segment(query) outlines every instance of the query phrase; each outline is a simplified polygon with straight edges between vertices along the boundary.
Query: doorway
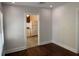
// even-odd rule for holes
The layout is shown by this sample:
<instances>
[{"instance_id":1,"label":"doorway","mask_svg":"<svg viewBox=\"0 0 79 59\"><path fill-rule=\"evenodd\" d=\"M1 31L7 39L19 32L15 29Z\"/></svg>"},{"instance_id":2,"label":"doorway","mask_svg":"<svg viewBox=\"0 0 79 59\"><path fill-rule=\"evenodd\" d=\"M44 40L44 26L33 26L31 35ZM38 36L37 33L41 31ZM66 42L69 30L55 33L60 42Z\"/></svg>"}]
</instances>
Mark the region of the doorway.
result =
<instances>
[{"instance_id":1,"label":"doorway","mask_svg":"<svg viewBox=\"0 0 79 59\"><path fill-rule=\"evenodd\" d=\"M27 43L25 44L27 44L27 48L35 47L35 46L39 45L39 15L31 15L27 14L26 17L26 34L27 36L26 37L27 41L26 39Z\"/></svg>"}]
</instances>

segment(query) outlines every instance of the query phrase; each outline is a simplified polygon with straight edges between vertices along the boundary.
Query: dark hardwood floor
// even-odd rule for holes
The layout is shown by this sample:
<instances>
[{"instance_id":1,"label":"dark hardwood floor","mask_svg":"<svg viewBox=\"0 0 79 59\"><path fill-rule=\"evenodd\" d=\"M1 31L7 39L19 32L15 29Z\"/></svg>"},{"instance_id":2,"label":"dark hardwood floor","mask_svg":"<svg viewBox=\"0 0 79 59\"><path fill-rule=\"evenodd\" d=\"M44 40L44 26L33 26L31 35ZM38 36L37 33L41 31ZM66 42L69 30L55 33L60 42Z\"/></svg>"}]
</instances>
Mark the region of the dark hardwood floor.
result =
<instances>
[{"instance_id":1,"label":"dark hardwood floor","mask_svg":"<svg viewBox=\"0 0 79 59\"><path fill-rule=\"evenodd\" d=\"M76 54L68 50L61 47L55 44L51 43L49 44L43 45L31 48L24 50L12 53L8 54L5 55L7 56L78 56L79 54Z\"/></svg>"}]
</instances>

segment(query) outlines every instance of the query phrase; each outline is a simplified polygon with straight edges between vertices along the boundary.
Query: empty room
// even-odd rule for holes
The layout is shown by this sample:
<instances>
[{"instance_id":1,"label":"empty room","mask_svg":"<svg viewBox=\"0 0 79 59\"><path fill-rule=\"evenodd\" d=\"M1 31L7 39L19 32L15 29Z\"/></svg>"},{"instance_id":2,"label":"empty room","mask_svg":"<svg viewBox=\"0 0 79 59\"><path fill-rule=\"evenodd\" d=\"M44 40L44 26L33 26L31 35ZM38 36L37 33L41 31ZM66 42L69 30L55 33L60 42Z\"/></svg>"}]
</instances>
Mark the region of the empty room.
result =
<instances>
[{"instance_id":1,"label":"empty room","mask_svg":"<svg viewBox=\"0 0 79 59\"><path fill-rule=\"evenodd\" d=\"M79 13L79 2L0 2L0 55L3 56L79 56Z\"/></svg>"}]
</instances>

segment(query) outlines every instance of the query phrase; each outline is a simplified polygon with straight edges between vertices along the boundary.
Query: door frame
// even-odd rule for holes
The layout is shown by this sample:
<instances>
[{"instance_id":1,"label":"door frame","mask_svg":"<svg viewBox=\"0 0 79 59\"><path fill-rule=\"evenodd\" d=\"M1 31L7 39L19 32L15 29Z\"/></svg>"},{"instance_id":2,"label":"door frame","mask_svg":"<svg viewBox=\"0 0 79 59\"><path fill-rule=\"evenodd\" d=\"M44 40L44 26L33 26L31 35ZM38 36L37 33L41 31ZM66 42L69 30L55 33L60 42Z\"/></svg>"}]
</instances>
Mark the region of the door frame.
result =
<instances>
[{"instance_id":1,"label":"door frame","mask_svg":"<svg viewBox=\"0 0 79 59\"><path fill-rule=\"evenodd\" d=\"M79 25L78 27L79 22L78 24L79 20L78 22L79 18L79 16L78 18L79 14L78 16L79 8L76 8L75 11L75 16L76 14L75 20L76 24L75 22L75 30L76 28L75 32L75 36L76 42L75 40L76 45L75 43L76 47L76 53L79 53L79 46L78 48L79 44L78 41L79 43L78 34L79 31L78 30Z\"/></svg>"},{"instance_id":2,"label":"door frame","mask_svg":"<svg viewBox=\"0 0 79 59\"><path fill-rule=\"evenodd\" d=\"M27 45L27 35L26 32L27 34L26 26L27 28L26 21L26 15L28 15L28 13L25 13L24 16L24 37L26 46L26 50L28 48ZM38 44L36 46L40 45L40 15L38 14L30 14L33 15L37 15L38 17Z\"/></svg>"},{"instance_id":3,"label":"door frame","mask_svg":"<svg viewBox=\"0 0 79 59\"><path fill-rule=\"evenodd\" d=\"M1 27L1 43L0 52L1 50L0 56L5 55L4 48L4 33L3 29L4 31L3 26L3 15L2 10L0 10L0 14L1 18L0 17Z\"/></svg>"}]
</instances>

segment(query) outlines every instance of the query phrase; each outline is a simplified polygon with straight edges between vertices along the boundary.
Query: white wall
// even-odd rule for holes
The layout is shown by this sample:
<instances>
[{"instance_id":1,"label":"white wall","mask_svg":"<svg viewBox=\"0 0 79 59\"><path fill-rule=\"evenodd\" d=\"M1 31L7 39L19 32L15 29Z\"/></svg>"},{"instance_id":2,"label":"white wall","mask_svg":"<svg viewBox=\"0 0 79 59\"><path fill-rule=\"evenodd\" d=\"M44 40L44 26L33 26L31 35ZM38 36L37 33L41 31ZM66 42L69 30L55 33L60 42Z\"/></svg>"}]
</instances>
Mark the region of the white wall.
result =
<instances>
[{"instance_id":1,"label":"white wall","mask_svg":"<svg viewBox=\"0 0 79 59\"><path fill-rule=\"evenodd\" d=\"M3 52L4 39L3 36L3 17L1 4L0 2L0 56L2 56Z\"/></svg>"},{"instance_id":2,"label":"white wall","mask_svg":"<svg viewBox=\"0 0 79 59\"><path fill-rule=\"evenodd\" d=\"M46 43L51 42L51 40L52 38L52 42L57 44L74 52L78 52L77 51L79 48L78 46L77 48L77 44L79 46L77 43L78 42L79 44L79 40L77 39L76 41L76 35L74 35L79 33L76 33L76 29L77 31L76 27L77 23L76 25L76 8L79 8L78 5L79 7L79 3L72 3L68 4L60 6L53 8L52 12L51 9L40 9L40 13L39 10L33 9L27 10L27 7L25 11L29 11L30 12L31 10L31 13L36 14L40 14L40 44L42 44ZM25 40L24 39L24 8L9 6L4 6L4 22L5 28L4 26L5 32L4 31L5 35L5 39L6 49L8 52L12 52L13 50L13 52L19 49L20 49L20 50L25 48L26 44ZM26 14L28 14L27 12ZM53 36L52 34L53 32Z\"/></svg>"},{"instance_id":3,"label":"white wall","mask_svg":"<svg viewBox=\"0 0 79 59\"><path fill-rule=\"evenodd\" d=\"M77 29L76 31L77 35L77 44L78 54L79 52L79 9L78 7L76 12L77 14L77 20L76 21L77 25L76 23L77 27L76 25Z\"/></svg>"},{"instance_id":4,"label":"white wall","mask_svg":"<svg viewBox=\"0 0 79 59\"><path fill-rule=\"evenodd\" d=\"M53 34L53 38L52 36L53 40L52 38L53 43L57 44L72 51L77 53L78 49L77 48L76 33L77 35L76 30L76 25L77 27L76 22L76 8L79 8L79 7L77 7L79 4L73 3L71 3L57 7L53 8L52 13L53 11L52 16L53 20L52 18L53 22L53 27L52 25L53 30L52 28L53 32L52 31Z\"/></svg>"},{"instance_id":5,"label":"white wall","mask_svg":"<svg viewBox=\"0 0 79 59\"><path fill-rule=\"evenodd\" d=\"M52 27L51 23L52 19L51 21L51 14L52 14L50 9L46 9L42 8L44 9L41 9L37 8L39 9L33 8L34 9L30 8L30 9L25 7L11 6L5 6L4 4L3 8L4 16L4 27L5 41L5 47L6 53L9 53L17 51L22 50L26 48L26 43L27 45L26 40L28 39L24 39L24 33L25 35L24 31L24 27L25 15L23 14L29 14L29 12L33 15L40 15L40 36L41 34L40 39L40 44L43 43L44 43L47 42L45 43L51 42L52 37L51 33L52 34L51 30L52 32L51 28L52 30L51 25Z\"/></svg>"},{"instance_id":6,"label":"white wall","mask_svg":"<svg viewBox=\"0 0 79 59\"><path fill-rule=\"evenodd\" d=\"M26 48L26 40L24 38L24 19L25 21L24 16L24 8L12 6L3 6L4 18L4 27L5 41L5 47L6 53L9 53L17 51L22 50Z\"/></svg>"},{"instance_id":7,"label":"white wall","mask_svg":"<svg viewBox=\"0 0 79 59\"><path fill-rule=\"evenodd\" d=\"M41 9L40 12L40 44L49 43L51 42L52 36L52 9Z\"/></svg>"}]
</instances>

